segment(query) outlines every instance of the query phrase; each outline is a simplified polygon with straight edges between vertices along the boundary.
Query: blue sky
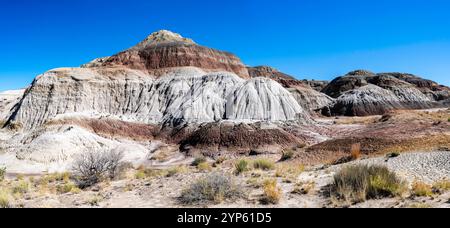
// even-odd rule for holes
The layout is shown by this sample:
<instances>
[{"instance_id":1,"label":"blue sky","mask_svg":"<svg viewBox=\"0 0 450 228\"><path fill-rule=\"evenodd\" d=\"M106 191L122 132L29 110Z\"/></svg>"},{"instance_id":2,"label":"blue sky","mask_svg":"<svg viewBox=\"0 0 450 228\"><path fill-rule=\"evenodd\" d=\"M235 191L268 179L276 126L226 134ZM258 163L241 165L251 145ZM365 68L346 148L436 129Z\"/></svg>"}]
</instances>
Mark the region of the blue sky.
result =
<instances>
[{"instance_id":1,"label":"blue sky","mask_svg":"<svg viewBox=\"0 0 450 228\"><path fill-rule=\"evenodd\" d=\"M193 39L199 44L236 53L247 65L270 65L299 78L330 79L355 69L366 69L378 72L396 71L414 73L450 86L450 0L379 0L375 1L339 0L237 0L217 1L173 0L169 1L131 0L8 0L1 3L0 14L0 90L20 88L29 84L35 76L55 67L77 66L97 57L107 56L132 46L155 30L168 29Z\"/></svg>"}]
</instances>

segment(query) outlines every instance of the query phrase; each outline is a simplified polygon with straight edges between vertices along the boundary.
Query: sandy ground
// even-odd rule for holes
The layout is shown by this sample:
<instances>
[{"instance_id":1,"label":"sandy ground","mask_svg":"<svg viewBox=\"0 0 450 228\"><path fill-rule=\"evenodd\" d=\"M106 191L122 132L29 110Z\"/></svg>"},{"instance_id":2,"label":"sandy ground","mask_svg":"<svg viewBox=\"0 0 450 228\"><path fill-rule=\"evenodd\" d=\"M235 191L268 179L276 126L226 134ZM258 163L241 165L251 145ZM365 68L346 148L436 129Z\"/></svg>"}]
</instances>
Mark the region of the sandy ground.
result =
<instances>
[{"instance_id":1,"label":"sandy ground","mask_svg":"<svg viewBox=\"0 0 450 228\"><path fill-rule=\"evenodd\" d=\"M429 182L443 178L450 178L450 152L441 152L403 154L386 162L385 158L374 158L362 160L351 163L323 168L319 166L309 168L297 176L294 180L288 181L282 177L276 177L276 171L251 171L239 176L233 176L237 183L241 185L245 192L246 197L235 202L224 202L220 204L212 204L191 206L181 205L177 199L183 190L193 182L209 174L190 167L188 171L176 175L172 177L159 177L143 179L135 179L132 174L122 180L103 183L91 189L75 193L59 194L46 192L42 193L30 192L14 202L15 207L57 207L88 207L121 208L135 207L143 208L191 207L248 208L268 207L285 208L307 208L340 207L344 205L339 205L324 193L331 182L335 173L345 166L357 164L374 164L385 165L409 182L414 181L420 181ZM418 197L390 198L378 200L370 200L350 207L389 207L429 207L450 208L450 192L430 197ZM263 194L263 189L248 180L258 180L262 181L265 179L276 179L283 193L280 203L276 205L262 205L259 200ZM314 183L313 189L307 194L292 193L298 183ZM231 174L233 170L231 164L235 161L228 161L221 166L211 171Z\"/></svg>"},{"instance_id":2,"label":"sandy ground","mask_svg":"<svg viewBox=\"0 0 450 228\"><path fill-rule=\"evenodd\" d=\"M74 193L59 194L53 189L42 191L37 184L31 187L30 191L20 196L13 196L12 205L18 207L138 207L148 208L187 207L179 203L178 198L183 190L195 181L211 172L230 174L241 185L246 197L235 202L224 202L219 204L198 205L194 207L264 207L305 208L342 207L324 193L333 179L333 175L345 166L357 164L382 165L387 167L408 183L419 181L431 184L437 181L450 178L450 156L448 138L440 141L427 141L429 150L421 150L408 151L395 158L387 159L384 154L363 154L363 159L353 162L336 166L323 165L328 153L323 154L325 158L320 158L320 165L310 166L302 173L292 178L279 177L276 171L251 171L239 176L233 176L235 158L231 158L222 165L209 172L203 172L191 167L186 171L171 177L153 177L142 179L135 178L134 169L124 179L101 184L90 189ZM296 133L312 144L323 143L338 138L344 139L342 147L345 151L337 150L328 151L336 157L348 155L349 143L355 143L350 138L362 135L374 138L389 138L395 137L408 139L418 135L432 135L445 136L449 133L448 110L430 110L426 111L397 113L387 117L378 116L357 118L331 118L317 119L317 125L299 128ZM157 150L151 142L137 143L125 140L96 136L99 139L92 142L113 147L124 145L135 162L135 169L139 164L149 169L168 169L178 165L189 166L193 159L179 152L176 148L165 145L164 149ZM70 162L66 160L63 165L57 164L28 164L31 160L20 160L15 153L10 153L12 139L19 141L23 139L6 130L0 130L0 166L9 165L7 180L0 185L3 188L10 188L21 182L16 179L23 173L31 183L30 177L35 180L40 179L46 172L40 172L54 166L57 171L62 166L67 167ZM432 197L410 197L375 200L370 200L350 207L450 207L450 193L443 193ZM70 143L87 142L95 136L81 129L73 128L69 131L65 128L55 127L54 133L35 136L42 141L32 144L33 151L40 151L42 155L49 156L40 142L52 142L47 147L53 146L54 154L58 154L54 146L55 138L62 148L70 147ZM268 179L276 179L283 195L278 205L264 205L259 202L263 192L260 183ZM299 184L312 183L313 187L308 194L293 193ZM155 155L164 155L163 162L148 159ZM316 158L317 154L297 151L300 156L307 155ZM266 155L274 161L279 161L279 155ZM293 159L300 164L305 164L302 159ZM277 162L277 167L285 164ZM383 148L382 142L377 147ZM339 147L332 144L330 148ZM436 145L443 150L435 149ZM75 149L72 154L79 153ZM390 152L404 152L395 150ZM34 138L35 134L28 137ZM364 143L362 149L366 149ZM64 149L66 153L71 152Z\"/></svg>"}]
</instances>

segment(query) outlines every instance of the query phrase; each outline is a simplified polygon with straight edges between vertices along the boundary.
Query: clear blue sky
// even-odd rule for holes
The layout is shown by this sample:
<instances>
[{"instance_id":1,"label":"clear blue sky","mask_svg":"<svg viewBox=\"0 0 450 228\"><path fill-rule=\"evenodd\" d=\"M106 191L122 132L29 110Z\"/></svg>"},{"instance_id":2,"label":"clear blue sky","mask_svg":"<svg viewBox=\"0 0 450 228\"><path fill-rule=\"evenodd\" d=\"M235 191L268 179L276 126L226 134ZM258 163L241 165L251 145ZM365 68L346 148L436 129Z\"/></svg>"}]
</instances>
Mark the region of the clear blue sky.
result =
<instances>
[{"instance_id":1,"label":"clear blue sky","mask_svg":"<svg viewBox=\"0 0 450 228\"><path fill-rule=\"evenodd\" d=\"M352 0L249 0L205 1L174 0L168 1L130 0L9 0L2 2L0 9L0 90L19 88L28 85L35 76L52 68L67 66L77 66L97 57L107 56L132 46L154 31L162 29L169 29L191 38L200 44L235 53L248 65L270 65L300 78L331 79L352 70L361 68L379 72L394 71L411 72L450 86L450 0L380 0L374 1Z\"/></svg>"}]
</instances>

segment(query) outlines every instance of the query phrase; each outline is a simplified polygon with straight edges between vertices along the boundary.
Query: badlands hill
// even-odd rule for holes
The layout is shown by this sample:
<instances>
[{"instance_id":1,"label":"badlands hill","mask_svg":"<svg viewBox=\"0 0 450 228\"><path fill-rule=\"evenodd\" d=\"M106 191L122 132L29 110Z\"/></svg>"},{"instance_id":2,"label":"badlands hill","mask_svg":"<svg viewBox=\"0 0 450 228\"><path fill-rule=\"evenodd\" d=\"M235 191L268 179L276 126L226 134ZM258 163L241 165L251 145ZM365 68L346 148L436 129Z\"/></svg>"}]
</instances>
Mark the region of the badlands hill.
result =
<instances>
[{"instance_id":1,"label":"badlands hill","mask_svg":"<svg viewBox=\"0 0 450 228\"><path fill-rule=\"evenodd\" d=\"M349 73L344 76L336 78L325 87L322 92L336 99L334 103L323 110L323 114L337 116L341 115L352 116L357 116L380 115L392 110L415 109L426 109L430 108L447 107L444 103L450 96L450 88L445 86L440 85L435 82L418 77L410 74L394 73L382 73L376 74L368 71L358 70Z\"/></svg>"},{"instance_id":2,"label":"badlands hill","mask_svg":"<svg viewBox=\"0 0 450 228\"><path fill-rule=\"evenodd\" d=\"M12 171L36 171L66 169L76 155L89 151L124 150L128 161L138 164L149 162L159 148L170 148L183 153L181 157L174 157L175 161L185 155L200 154L216 157L225 154L280 153L284 149L301 147L329 140L334 134L329 128L318 123L316 118L321 114L359 116L381 114L398 109L421 109L448 106L449 88L412 75L395 73L375 74L365 71L355 71L329 82L300 80L267 66L247 67L233 54L198 45L192 40L175 33L163 30L154 33L135 46L110 57L99 58L78 68L64 68L54 69L38 76L26 90L0 94L0 123L8 133L0 135L0 154L0 160Z\"/></svg>"},{"instance_id":3,"label":"badlands hill","mask_svg":"<svg viewBox=\"0 0 450 228\"><path fill-rule=\"evenodd\" d=\"M111 149L122 145L135 148L133 156L140 156L148 152L149 145L143 145L135 141L146 142L157 140L167 143L182 143L185 148L194 151L205 148L204 143L213 146L208 140L198 140L198 132L208 133L202 136L220 142L228 140L227 144L217 144L216 152L232 149L248 151L273 145L279 149L286 145L293 146L303 141L275 124L257 124L261 122L274 123L283 123L290 122L298 124L312 123L310 110L305 108L287 88L268 77L252 75L240 60L232 54L197 45L191 40L174 33L163 30L152 34L134 47L112 56L95 60L78 68L62 68L51 70L37 77L21 98L7 106L4 115L4 126L20 133L8 140L10 155L22 161L32 161L48 165L49 163L68 162L74 155L95 149ZM232 134L220 134L221 130L206 131L210 126L220 129L224 126L234 129ZM132 140L125 144L122 139ZM278 140L267 140L272 138L281 138ZM284 143L278 145L282 138Z\"/></svg>"}]
</instances>

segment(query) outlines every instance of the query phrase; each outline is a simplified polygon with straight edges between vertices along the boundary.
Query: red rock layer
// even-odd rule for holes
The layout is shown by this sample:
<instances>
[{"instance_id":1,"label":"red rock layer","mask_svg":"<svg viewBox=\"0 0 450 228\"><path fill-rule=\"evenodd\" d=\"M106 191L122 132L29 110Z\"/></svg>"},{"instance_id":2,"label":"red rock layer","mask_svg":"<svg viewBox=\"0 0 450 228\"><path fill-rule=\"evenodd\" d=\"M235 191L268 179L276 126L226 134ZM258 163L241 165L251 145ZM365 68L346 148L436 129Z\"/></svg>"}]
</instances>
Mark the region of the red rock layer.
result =
<instances>
[{"instance_id":1,"label":"red rock layer","mask_svg":"<svg viewBox=\"0 0 450 228\"><path fill-rule=\"evenodd\" d=\"M171 43L171 44L151 46L145 47L141 49L133 48L115 55L107 59L102 65L107 66L122 65L134 69L151 71L159 69L175 67L182 67L191 66L213 71L225 71L232 72L243 78L249 78L249 74L247 69L238 57L230 53L216 50L194 44L178 43Z\"/></svg>"}]
</instances>

